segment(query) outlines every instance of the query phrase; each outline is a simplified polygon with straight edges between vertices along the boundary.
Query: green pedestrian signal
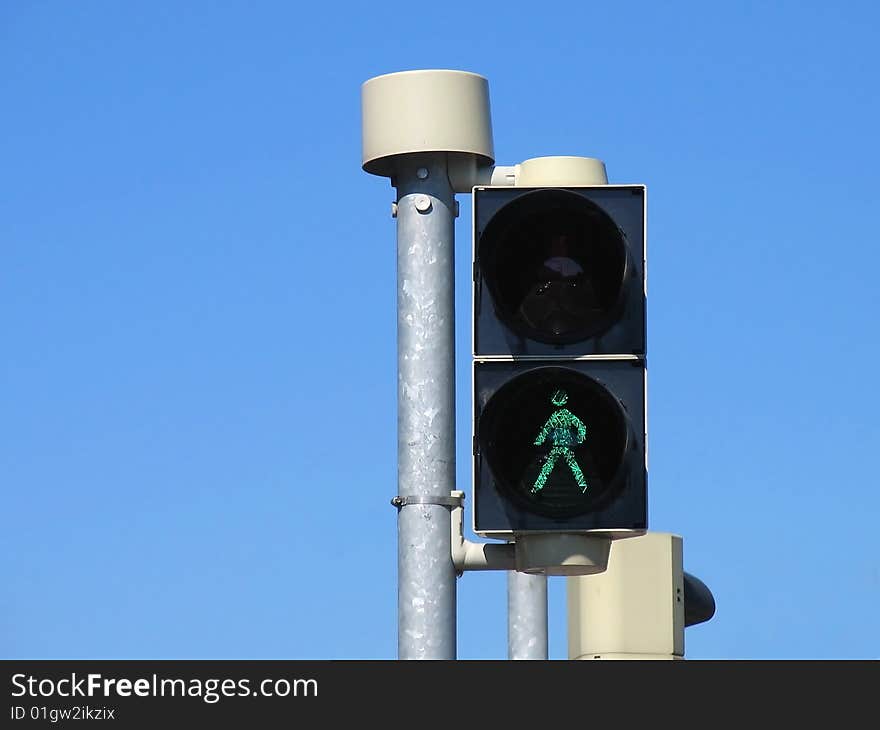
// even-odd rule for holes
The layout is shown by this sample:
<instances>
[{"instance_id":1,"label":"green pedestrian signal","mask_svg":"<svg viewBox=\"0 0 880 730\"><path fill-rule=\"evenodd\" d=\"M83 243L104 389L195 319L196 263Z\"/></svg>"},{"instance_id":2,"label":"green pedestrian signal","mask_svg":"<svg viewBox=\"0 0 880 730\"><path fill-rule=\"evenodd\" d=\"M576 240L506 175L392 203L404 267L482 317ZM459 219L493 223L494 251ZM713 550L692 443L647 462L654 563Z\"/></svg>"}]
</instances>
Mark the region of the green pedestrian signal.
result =
<instances>
[{"instance_id":1,"label":"green pedestrian signal","mask_svg":"<svg viewBox=\"0 0 880 730\"><path fill-rule=\"evenodd\" d=\"M585 492L588 487L581 469L573 453L572 446L583 443L586 437L586 428L581 420L567 409L562 407L568 401L568 394L563 390L557 390L551 398L551 403L559 408L548 419L535 441L535 446L541 446L550 436L553 446L531 490L533 494L543 489L558 460L562 458L573 474L579 487Z\"/></svg>"},{"instance_id":2,"label":"green pedestrian signal","mask_svg":"<svg viewBox=\"0 0 880 730\"><path fill-rule=\"evenodd\" d=\"M634 416L641 419L642 371L627 362L601 362L603 383L594 377L596 364L519 364L507 362L479 362L475 375L480 416L477 432L478 491L475 505L479 525L493 525L513 517L537 530L557 527L560 521L590 528L606 506L618 502L622 490L639 491L631 482L641 472L632 463L642 452L638 430L627 412L606 385L615 382L617 391L625 390L635 402ZM627 517L629 529L644 518L638 512Z\"/></svg>"}]
</instances>

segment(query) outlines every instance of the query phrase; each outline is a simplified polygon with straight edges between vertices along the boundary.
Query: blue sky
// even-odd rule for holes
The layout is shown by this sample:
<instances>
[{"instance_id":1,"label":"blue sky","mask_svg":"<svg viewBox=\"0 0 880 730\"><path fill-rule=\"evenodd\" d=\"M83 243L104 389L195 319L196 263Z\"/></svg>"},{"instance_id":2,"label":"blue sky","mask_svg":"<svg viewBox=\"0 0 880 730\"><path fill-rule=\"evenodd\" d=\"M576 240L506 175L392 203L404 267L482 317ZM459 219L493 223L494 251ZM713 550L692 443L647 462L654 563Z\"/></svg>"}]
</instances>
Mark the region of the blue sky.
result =
<instances>
[{"instance_id":1,"label":"blue sky","mask_svg":"<svg viewBox=\"0 0 880 730\"><path fill-rule=\"evenodd\" d=\"M648 185L650 528L684 536L685 568L709 584L719 605L714 620L686 631L688 658L880 658L880 553L877 455L878 267L876 169L880 169L877 28L880 15L875 3L631 3L457 4L406 9L362 4L5 2L0 9L0 334L0 470L4 523L0 536L0 656L38 658L393 658L396 654L396 439L395 232L390 181L360 171L360 84L378 74L423 67L479 72L489 80L498 164L563 153L602 158L612 182ZM461 659L506 657L506 576L475 572L459 580L458 648ZM470 486L470 199L463 194L457 227L458 483ZM566 656L564 578L550 580L550 656Z\"/></svg>"}]
</instances>

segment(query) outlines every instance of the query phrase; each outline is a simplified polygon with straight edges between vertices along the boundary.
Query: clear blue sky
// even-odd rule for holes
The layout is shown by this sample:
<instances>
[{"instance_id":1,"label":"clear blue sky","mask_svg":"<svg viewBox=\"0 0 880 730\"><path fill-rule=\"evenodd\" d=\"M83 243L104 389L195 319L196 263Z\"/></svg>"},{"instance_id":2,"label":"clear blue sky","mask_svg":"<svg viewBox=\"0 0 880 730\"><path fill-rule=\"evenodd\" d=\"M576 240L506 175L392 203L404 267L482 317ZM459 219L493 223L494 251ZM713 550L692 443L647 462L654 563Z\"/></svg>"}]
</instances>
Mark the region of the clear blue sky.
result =
<instances>
[{"instance_id":1,"label":"clear blue sky","mask_svg":"<svg viewBox=\"0 0 880 730\"><path fill-rule=\"evenodd\" d=\"M443 6L261 2L152 2L5 2L0 9L0 490L0 657L13 658L393 658L396 654L396 440L395 232L390 181L360 171L360 83L375 75L406 69L449 68L478 72L489 79L498 164L556 153L600 157L612 182L648 185L650 528L684 536L685 567L710 585L719 606L713 621L686 630L688 658L880 658L880 550L878 336L880 110L875 2L453 3ZM506 583L504 574L466 574L459 582L459 657L506 657ZM470 199L462 194L457 247L458 479L470 489ZM566 656L564 578L550 584L550 658Z\"/></svg>"}]
</instances>

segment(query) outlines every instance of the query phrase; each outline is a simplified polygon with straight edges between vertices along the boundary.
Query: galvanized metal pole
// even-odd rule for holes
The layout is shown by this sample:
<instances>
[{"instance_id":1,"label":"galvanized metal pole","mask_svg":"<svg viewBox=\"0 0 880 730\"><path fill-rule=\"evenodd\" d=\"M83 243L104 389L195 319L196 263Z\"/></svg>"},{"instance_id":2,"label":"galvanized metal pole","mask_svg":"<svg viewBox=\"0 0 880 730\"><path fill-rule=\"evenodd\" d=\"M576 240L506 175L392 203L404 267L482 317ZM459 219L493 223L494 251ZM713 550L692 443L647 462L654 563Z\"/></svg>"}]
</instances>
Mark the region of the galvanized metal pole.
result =
<instances>
[{"instance_id":1,"label":"galvanized metal pole","mask_svg":"<svg viewBox=\"0 0 880 730\"><path fill-rule=\"evenodd\" d=\"M398 494L401 502L398 519L398 653L400 659L456 659L456 574L451 555L451 530L449 498L455 484L454 237L455 202L446 167L446 154L412 154L399 158L392 181L397 190L398 378Z\"/></svg>"},{"instance_id":2,"label":"galvanized metal pole","mask_svg":"<svg viewBox=\"0 0 880 730\"><path fill-rule=\"evenodd\" d=\"M508 658L512 660L548 660L548 631L547 577L543 575L531 575L510 570L508 574Z\"/></svg>"}]
</instances>

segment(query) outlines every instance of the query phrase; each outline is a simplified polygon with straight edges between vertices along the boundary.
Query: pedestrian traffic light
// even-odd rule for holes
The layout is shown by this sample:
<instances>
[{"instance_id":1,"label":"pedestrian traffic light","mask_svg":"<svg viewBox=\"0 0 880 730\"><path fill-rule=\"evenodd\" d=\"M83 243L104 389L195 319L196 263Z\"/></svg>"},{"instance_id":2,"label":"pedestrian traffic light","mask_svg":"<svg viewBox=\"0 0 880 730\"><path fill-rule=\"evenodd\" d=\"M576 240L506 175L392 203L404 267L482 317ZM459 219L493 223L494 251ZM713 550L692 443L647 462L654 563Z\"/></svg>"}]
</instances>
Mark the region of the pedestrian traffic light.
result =
<instances>
[{"instance_id":1,"label":"pedestrian traffic light","mask_svg":"<svg viewBox=\"0 0 880 730\"><path fill-rule=\"evenodd\" d=\"M474 529L478 534L503 536L512 533L557 531L632 534L647 530L646 463L646 407L645 188L641 184L557 187L475 187L473 197L474 225Z\"/></svg>"}]
</instances>

